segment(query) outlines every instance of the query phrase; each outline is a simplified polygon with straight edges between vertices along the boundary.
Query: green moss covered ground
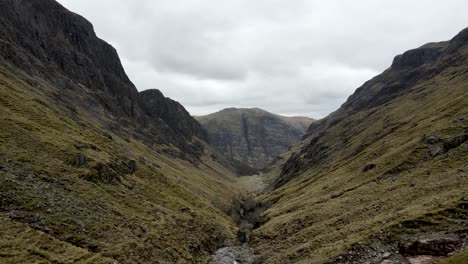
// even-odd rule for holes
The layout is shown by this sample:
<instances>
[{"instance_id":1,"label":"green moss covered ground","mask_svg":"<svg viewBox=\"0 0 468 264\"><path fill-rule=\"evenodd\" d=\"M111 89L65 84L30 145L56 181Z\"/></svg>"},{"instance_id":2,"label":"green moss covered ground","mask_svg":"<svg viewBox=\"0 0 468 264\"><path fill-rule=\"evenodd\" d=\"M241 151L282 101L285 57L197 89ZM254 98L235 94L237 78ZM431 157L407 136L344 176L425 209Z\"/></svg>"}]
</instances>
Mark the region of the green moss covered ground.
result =
<instances>
[{"instance_id":1,"label":"green moss covered ground","mask_svg":"<svg viewBox=\"0 0 468 264\"><path fill-rule=\"evenodd\" d=\"M234 240L235 226L231 219L220 210L229 207L231 200L241 192L235 187L236 177L206 156L197 165L164 154L164 149L176 147L147 145L123 130L116 132L107 129L84 109L78 107L71 109L54 101L50 95L58 92L63 87L54 87L39 79L0 68L0 214L2 228L0 239L1 263L29 263L33 260L40 262L69 263L77 261L81 263L104 263L112 259L125 263L149 263L206 262L212 252L226 243ZM133 173L132 165L135 161L138 169Z\"/></svg>"},{"instance_id":2,"label":"green moss covered ground","mask_svg":"<svg viewBox=\"0 0 468 264\"><path fill-rule=\"evenodd\" d=\"M433 135L445 140L464 134L467 126L468 108L468 87L466 72L468 65L465 60L419 82L403 95L379 107L351 114L343 121L327 129L320 139L322 146L319 155L307 158L319 160L286 185L264 195L264 199L275 204L265 213L269 221L254 232L254 246L267 263L324 263L335 257L349 252L353 245L367 241L373 237L381 235L416 234L423 232L439 231L454 232L467 229L466 208L459 206L468 195L468 149L466 143L441 155L431 156L427 145L421 142L423 135ZM456 58L466 58L468 51L465 47L463 55ZM369 163L376 166L369 170L364 169ZM454 214L446 213L460 210Z\"/></svg>"}]
</instances>

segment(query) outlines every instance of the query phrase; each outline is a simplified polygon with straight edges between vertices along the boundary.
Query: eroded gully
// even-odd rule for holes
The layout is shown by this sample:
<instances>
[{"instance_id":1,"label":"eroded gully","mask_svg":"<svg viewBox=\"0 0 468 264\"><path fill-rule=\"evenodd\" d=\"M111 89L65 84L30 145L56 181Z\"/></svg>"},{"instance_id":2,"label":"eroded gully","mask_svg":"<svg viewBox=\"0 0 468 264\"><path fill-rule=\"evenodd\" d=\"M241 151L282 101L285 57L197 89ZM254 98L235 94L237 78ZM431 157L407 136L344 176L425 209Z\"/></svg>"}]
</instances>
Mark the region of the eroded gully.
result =
<instances>
[{"instance_id":1,"label":"eroded gully","mask_svg":"<svg viewBox=\"0 0 468 264\"><path fill-rule=\"evenodd\" d=\"M237 199L233 201L229 214L239 226L239 229L237 235L238 245L225 247L218 249L213 255L211 264L250 264L257 263L254 250L249 245L250 239L250 235L253 229L261 225L263 222L261 215L267 206L258 202L256 199L256 195L266 187L261 175L249 176L241 177L239 183L249 194L248 196Z\"/></svg>"}]
</instances>

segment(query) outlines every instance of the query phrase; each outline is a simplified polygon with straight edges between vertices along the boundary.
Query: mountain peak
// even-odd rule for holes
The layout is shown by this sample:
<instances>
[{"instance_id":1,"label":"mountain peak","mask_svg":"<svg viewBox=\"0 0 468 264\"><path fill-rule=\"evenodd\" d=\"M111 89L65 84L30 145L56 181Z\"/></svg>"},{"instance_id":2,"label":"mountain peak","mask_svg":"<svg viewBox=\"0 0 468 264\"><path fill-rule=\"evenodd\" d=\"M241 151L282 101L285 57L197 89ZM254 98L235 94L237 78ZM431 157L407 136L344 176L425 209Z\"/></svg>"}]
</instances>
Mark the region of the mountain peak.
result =
<instances>
[{"instance_id":1,"label":"mountain peak","mask_svg":"<svg viewBox=\"0 0 468 264\"><path fill-rule=\"evenodd\" d=\"M160 118L176 133L180 133L187 139L191 141L193 136L203 140L206 140L206 134L200 125L188 112L180 103L164 96L160 90L156 89L149 89L139 93L140 99L142 100L146 113L153 118Z\"/></svg>"},{"instance_id":2,"label":"mountain peak","mask_svg":"<svg viewBox=\"0 0 468 264\"><path fill-rule=\"evenodd\" d=\"M305 117L287 117L274 114L259 108L227 108L209 115L196 117L207 132L209 141L219 152L235 163L233 166L240 163L247 165L256 170L262 169L268 165L280 154L288 150L288 148L300 140L313 120Z\"/></svg>"}]
</instances>

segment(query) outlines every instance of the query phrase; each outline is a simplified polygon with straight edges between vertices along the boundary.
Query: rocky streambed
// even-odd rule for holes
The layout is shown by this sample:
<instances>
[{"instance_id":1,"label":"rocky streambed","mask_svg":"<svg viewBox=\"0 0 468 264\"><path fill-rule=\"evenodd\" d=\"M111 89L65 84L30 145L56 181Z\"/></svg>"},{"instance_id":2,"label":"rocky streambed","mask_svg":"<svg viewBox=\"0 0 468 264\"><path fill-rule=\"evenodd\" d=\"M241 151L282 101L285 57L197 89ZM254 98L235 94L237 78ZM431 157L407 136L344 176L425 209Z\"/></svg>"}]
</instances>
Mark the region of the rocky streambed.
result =
<instances>
[{"instance_id":1,"label":"rocky streambed","mask_svg":"<svg viewBox=\"0 0 468 264\"><path fill-rule=\"evenodd\" d=\"M242 177L246 179L241 180L241 183L246 190L251 194L248 196L239 198L234 200L228 213L233 220L240 226L237 233L238 245L225 247L219 249L213 254L211 264L249 264L258 263L256 259L254 250L249 245L251 234L254 228L257 228L264 223L263 212L270 206L256 199L256 194L260 192L266 185L264 184L260 175L253 175L255 176Z\"/></svg>"},{"instance_id":2,"label":"rocky streambed","mask_svg":"<svg viewBox=\"0 0 468 264\"><path fill-rule=\"evenodd\" d=\"M225 247L221 248L214 253L213 258L211 263L214 264L251 264L255 263L255 259L254 250L247 245L249 244L245 244L240 246Z\"/></svg>"},{"instance_id":3,"label":"rocky streambed","mask_svg":"<svg viewBox=\"0 0 468 264\"><path fill-rule=\"evenodd\" d=\"M237 235L239 246L234 246L224 247L217 250L213 255L212 264L251 264L256 263L256 260L253 248L249 247L250 237L251 233L255 225L243 219L240 224L239 229Z\"/></svg>"}]
</instances>

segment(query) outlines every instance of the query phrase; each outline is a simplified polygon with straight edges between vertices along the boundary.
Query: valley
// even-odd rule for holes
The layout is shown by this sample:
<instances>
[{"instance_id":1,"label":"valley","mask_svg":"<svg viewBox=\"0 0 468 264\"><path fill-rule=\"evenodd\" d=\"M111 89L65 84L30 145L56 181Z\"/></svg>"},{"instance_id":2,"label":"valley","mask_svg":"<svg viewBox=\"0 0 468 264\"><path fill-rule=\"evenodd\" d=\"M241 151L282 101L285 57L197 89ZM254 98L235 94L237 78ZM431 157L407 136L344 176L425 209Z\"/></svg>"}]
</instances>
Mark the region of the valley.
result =
<instances>
[{"instance_id":1,"label":"valley","mask_svg":"<svg viewBox=\"0 0 468 264\"><path fill-rule=\"evenodd\" d=\"M263 213L266 208L261 208L262 206L258 204L258 200L257 195L265 189L267 185L261 175L255 174L257 175L246 176L240 177L238 184L241 189L245 191L245 200L239 204L233 203L233 210L240 211L240 215L230 213L230 215L239 225L238 235L239 245L230 246L221 248L214 252L213 257L212 264L222 264L239 263L252 264L257 263L255 252L253 248L249 246L250 237L254 227L256 227L258 221L255 217L251 217L249 214L253 213L259 215ZM234 209L240 207L240 209Z\"/></svg>"},{"instance_id":2,"label":"valley","mask_svg":"<svg viewBox=\"0 0 468 264\"><path fill-rule=\"evenodd\" d=\"M297 116L288 117L257 108L229 108L205 116L192 116L181 103L165 96L158 88L138 91L124 70L115 48L97 36L91 23L53 0L0 0L0 263L144 263L281 264L286 263L329 264L464 264L468 263L468 28L462 30L450 40L426 44L396 56L387 69L362 85L335 111L321 119Z\"/></svg>"}]
</instances>

